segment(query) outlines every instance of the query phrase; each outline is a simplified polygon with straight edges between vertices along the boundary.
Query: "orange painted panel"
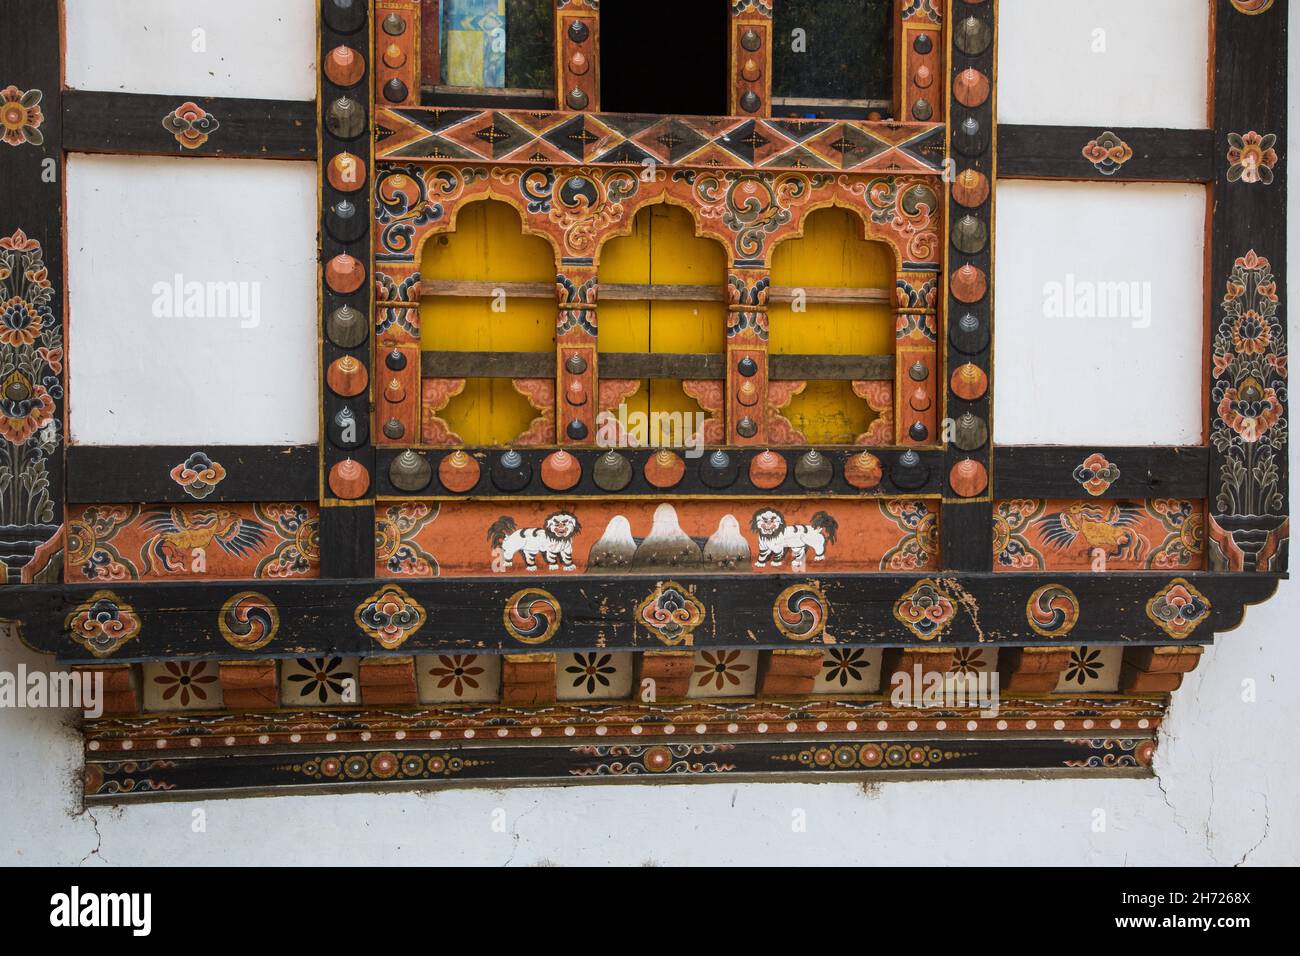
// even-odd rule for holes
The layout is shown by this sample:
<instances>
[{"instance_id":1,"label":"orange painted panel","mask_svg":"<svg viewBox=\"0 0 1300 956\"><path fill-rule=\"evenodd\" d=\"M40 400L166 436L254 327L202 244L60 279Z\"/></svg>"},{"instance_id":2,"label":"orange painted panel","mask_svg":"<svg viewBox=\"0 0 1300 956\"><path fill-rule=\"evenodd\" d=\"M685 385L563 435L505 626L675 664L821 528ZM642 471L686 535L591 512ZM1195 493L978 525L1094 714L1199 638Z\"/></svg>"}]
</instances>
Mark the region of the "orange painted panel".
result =
<instances>
[{"instance_id":1,"label":"orange painted panel","mask_svg":"<svg viewBox=\"0 0 1300 956\"><path fill-rule=\"evenodd\" d=\"M519 501L431 503L409 502L377 509L377 573L378 577L488 575L544 576L548 574L778 572L831 573L926 570L938 565L938 502L924 499L871 500L723 499L661 503L648 500L556 502Z\"/></svg>"},{"instance_id":2,"label":"orange painted panel","mask_svg":"<svg viewBox=\"0 0 1300 956\"><path fill-rule=\"evenodd\" d=\"M994 510L994 570L1003 572L1036 571L1200 570L1204 568L1205 502L1179 499L1153 499L1144 501L1015 499L996 502Z\"/></svg>"},{"instance_id":3,"label":"orange painted panel","mask_svg":"<svg viewBox=\"0 0 1300 956\"><path fill-rule=\"evenodd\" d=\"M293 503L180 505L170 506L96 505L68 514L65 577L70 582L190 579L314 578L319 576L318 508L315 504Z\"/></svg>"}]
</instances>

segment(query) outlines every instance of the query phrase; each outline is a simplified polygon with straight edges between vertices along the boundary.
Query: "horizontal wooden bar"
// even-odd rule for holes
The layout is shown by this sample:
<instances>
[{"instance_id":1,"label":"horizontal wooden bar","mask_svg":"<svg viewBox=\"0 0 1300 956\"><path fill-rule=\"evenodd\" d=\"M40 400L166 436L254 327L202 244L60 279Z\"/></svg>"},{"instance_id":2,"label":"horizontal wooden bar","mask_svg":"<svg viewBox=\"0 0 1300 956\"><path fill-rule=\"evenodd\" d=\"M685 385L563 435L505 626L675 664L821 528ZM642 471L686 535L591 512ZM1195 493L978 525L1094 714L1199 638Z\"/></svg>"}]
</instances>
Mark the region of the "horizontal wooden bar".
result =
<instances>
[{"instance_id":1,"label":"horizontal wooden bar","mask_svg":"<svg viewBox=\"0 0 1300 956\"><path fill-rule=\"evenodd\" d=\"M313 101L301 101L68 90L62 94L64 148L69 151L186 156L223 156L227 157L312 160L316 154L316 107ZM214 125L202 136L181 140L163 122L184 104L193 103L211 117Z\"/></svg>"},{"instance_id":2,"label":"horizontal wooden bar","mask_svg":"<svg viewBox=\"0 0 1300 956\"><path fill-rule=\"evenodd\" d=\"M124 503L210 502L315 501L319 498L318 451L316 445L292 446L94 446L72 445L67 448L67 500L75 504ZM212 466L220 467L215 481L204 481L200 473Z\"/></svg>"},{"instance_id":3,"label":"horizontal wooden bar","mask_svg":"<svg viewBox=\"0 0 1300 956\"><path fill-rule=\"evenodd\" d=\"M550 352L425 351L421 356L421 375L430 378L545 378L555 375L556 357ZM722 380L726 377L725 358L722 354L694 353L611 353L599 355L600 376L609 379L649 379ZM770 378L774 380L813 381L835 381L891 380L894 376L894 358L889 355L800 355L782 354L769 357Z\"/></svg>"},{"instance_id":4,"label":"horizontal wooden bar","mask_svg":"<svg viewBox=\"0 0 1300 956\"><path fill-rule=\"evenodd\" d=\"M422 105L434 107L475 108L552 111L555 107L555 97L551 91L516 88L490 88L452 87L439 85L434 87L422 86Z\"/></svg>"},{"instance_id":5,"label":"horizontal wooden bar","mask_svg":"<svg viewBox=\"0 0 1300 956\"><path fill-rule=\"evenodd\" d=\"M890 355L839 355L771 354L769 358L769 378L773 380L800 381L849 381L892 380L894 376L894 357Z\"/></svg>"},{"instance_id":6,"label":"horizontal wooden bar","mask_svg":"<svg viewBox=\"0 0 1300 956\"><path fill-rule=\"evenodd\" d=\"M999 124L998 129L998 178L1036 178L1104 181L1109 180L1162 182L1210 182L1214 177L1216 165L1224 160L1216 151L1213 131L1205 130L1084 126L1063 126ZM1098 164L1085 155L1085 149L1106 132L1113 133L1128 149L1112 155L1112 162Z\"/></svg>"},{"instance_id":7,"label":"horizontal wooden bar","mask_svg":"<svg viewBox=\"0 0 1300 956\"><path fill-rule=\"evenodd\" d=\"M677 284L608 283L598 286L598 300L720 302L728 301L727 290L721 286ZM497 282L477 280L424 280L420 286L421 297L491 297L499 295L539 299L552 299L556 297L555 284L542 282ZM797 299L814 304L888 304L893 302L893 291L883 288L797 287L772 287L769 296L770 303L792 303Z\"/></svg>"},{"instance_id":8,"label":"horizontal wooden bar","mask_svg":"<svg viewBox=\"0 0 1300 956\"><path fill-rule=\"evenodd\" d=\"M425 378L553 378L556 374L556 353L550 352L427 351L421 352L421 375Z\"/></svg>"},{"instance_id":9,"label":"horizontal wooden bar","mask_svg":"<svg viewBox=\"0 0 1300 956\"><path fill-rule=\"evenodd\" d=\"M600 353L598 363L600 378L617 379L669 379L692 380L721 380L726 377L725 358L722 354L708 353Z\"/></svg>"},{"instance_id":10,"label":"horizontal wooden bar","mask_svg":"<svg viewBox=\"0 0 1300 956\"><path fill-rule=\"evenodd\" d=\"M804 302L815 304L891 304L895 301L893 289L865 287L831 287L775 286L770 289L769 298L770 303L783 304L793 302L800 296Z\"/></svg>"},{"instance_id":11,"label":"horizontal wooden bar","mask_svg":"<svg viewBox=\"0 0 1300 956\"><path fill-rule=\"evenodd\" d=\"M740 782L862 782L887 780L951 779L954 774L968 777L1121 779L1150 777L1154 739L1145 732L1090 737L1078 729L1068 735L992 738L931 733L899 737L855 733L816 733L816 745L776 733L740 739L723 731L701 736L691 729L691 757L680 760L665 746L601 747L549 740L522 745L483 732L481 741L466 742L461 727L445 731L453 745L414 741L426 731L423 723L411 739L380 745L357 743L344 750L325 744L247 747L195 752L172 747L164 759L133 762L92 753L87 756L84 800L89 805L143 804L163 801L365 791L401 791L513 785L604 785L655 780L697 784L733 784ZM371 773L370 766L390 766L395 746L404 756L401 773ZM316 769L345 766L365 768L355 779L339 771L333 778ZM671 763L656 762L666 753ZM509 720L519 722L516 709Z\"/></svg>"},{"instance_id":12,"label":"horizontal wooden bar","mask_svg":"<svg viewBox=\"0 0 1300 956\"><path fill-rule=\"evenodd\" d=\"M1207 495L1209 453L1206 447L1144 446L995 446L994 493L996 498L1068 498L1145 499L1163 497L1202 499ZM1105 465L1114 466L1113 475Z\"/></svg>"},{"instance_id":13,"label":"horizontal wooden bar","mask_svg":"<svg viewBox=\"0 0 1300 956\"><path fill-rule=\"evenodd\" d=\"M33 649L72 664L114 664L184 657L230 661L312 656L406 656L457 649L480 653L550 653L573 650L643 650L654 647L775 649L807 646L807 636L787 635L776 624L774 608L788 608L791 586L804 587L807 606L820 608L831 623L836 646L926 647L979 646L1060 646L1063 638L1035 632L1026 610L1039 587L1067 588L1077 601L1083 626L1069 640L1136 646L1205 644L1240 625L1245 607L1265 601L1276 589L1281 575L1192 572L1006 574L947 572L922 573L796 574L755 572L680 576L668 583L662 575L577 575L564 572L448 578L273 580L202 582L108 582L6 588L0 615L17 623L20 638ZM254 650L238 646L221 633L231 599L250 590L276 614L270 641ZM1148 604L1179 580L1201 595L1195 628L1175 641L1147 612ZM638 611L672 585L676 602L689 592L692 629L657 638ZM411 608L382 645L359 624L364 610L386 591ZM67 620L88 612L93 597L97 621L113 613L116 626L98 643L80 643L69 635ZM546 636L516 635L502 623L506 610L527 597L524 615L555 623ZM920 620L944 622L940 633L921 638L899 616L900 603Z\"/></svg>"},{"instance_id":14,"label":"horizontal wooden bar","mask_svg":"<svg viewBox=\"0 0 1300 956\"><path fill-rule=\"evenodd\" d=\"M714 449L696 448L697 458L687 457L684 476L671 490L671 496L723 495L734 496L821 498L852 497L939 496L943 486L943 452L937 449L913 449L918 459L908 468L899 461L908 449L898 447L822 446L818 449L832 463L832 476L825 486L809 492L795 478L796 462L809 448L784 446L771 449L784 457L787 465L784 481L773 488L760 489L749 480L750 460L765 450L761 448L726 448L732 473L730 482L719 481L707 460ZM426 499L433 498L556 496L541 480L542 462L554 448L516 448L529 475L525 486L503 494L490 480L491 465L505 449L465 449L480 465L480 478L475 486L455 493L445 489L437 476L441 459L455 450L451 448L428 448L417 450L431 464L429 482L423 487L405 491L392 485L389 475L393 460L406 450L397 446L377 450L374 491L382 498ZM643 475L647 460L657 452L655 448L617 448L631 463L632 479L616 496L594 484L593 475L596 460L606 454L608 449L568 447L566 451L576 459L582 472L578 483L563 492L563 501L583 497L664 497L665 489L650 484ZM883 477L875 487L864 490L846 481L843 471L847 461L865 450L877 457Z\"/></svg>"},{"instance_id":15,"label":"horizontal wooden bar","mask_svg":"<svg viewBox=\"0 0 1300 956\"><path fill-rule=\"evenodd\" d=\"M556 300L556 284L547 282L499 282L476 280L423 280L420 285L420 297L493 297L503 293L508 297Z\"/></svg>"}]
</instances>

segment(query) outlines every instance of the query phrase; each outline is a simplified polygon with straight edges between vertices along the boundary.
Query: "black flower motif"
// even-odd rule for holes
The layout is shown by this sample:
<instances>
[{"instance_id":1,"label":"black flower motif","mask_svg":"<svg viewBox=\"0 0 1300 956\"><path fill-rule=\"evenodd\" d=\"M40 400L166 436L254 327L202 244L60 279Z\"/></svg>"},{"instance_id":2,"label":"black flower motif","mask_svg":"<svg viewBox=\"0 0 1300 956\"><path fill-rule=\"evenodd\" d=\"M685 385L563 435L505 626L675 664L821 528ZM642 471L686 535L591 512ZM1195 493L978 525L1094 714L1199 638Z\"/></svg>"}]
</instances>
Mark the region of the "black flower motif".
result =
<instances>
[{"instance_id":1,"label":"black flower motif","mask_svg":"<svg viewBox=\"0 0 1300 956\"><path fill-rule=\"evenodd\" d=\"M301 685L298 689L299 696L304 699L316 696L321 704L328 703L330 693L343 695L347 682L354 680L354 675L349 671L340 669L343 664L342 658L297 659L297 663L306 673L294 673L287 678L290 682Z\"/></svg>"},{"instance_id":2,"label":"black flower motif","mask_svg":"<svg viewBox=\"0 0 1300 956\"><path fill-rule=\"evenodd\" d=\"M1082 686L1089 679L1097 679L1104 668L1100 650L1092 649L1085 646L1072 651L1065 677L1066 682L1075 682Z\"/></svg>"},{"instance_id":3,"label":"black flower motif","mask_svg":"<svg viewBox=\"0 0 1300 956\"><path fill-rule=\"evenodd\" d=\"M950 672L961 675L974 674L978 673L984 665L983 650L978 648L959 648L955 651Z\"/></svg>"},{"instance_id":4,"label":"black flower motif","mask_svg":"<svg viewBox=\"0 0 1300 956\"><path fill-rule=\"evenodd\" d=\"M574 655L575 663L565 668L567 674L574 675L573 688L585 687L586 693L594 694L598 685L605 687L611 686L608 676L616 673L616 669L612 664L612 654L579 654Z\"/></svg>"},{"instance_id":5,"label":"black flower motif","mask_svg":"<svg viewBox=\"0 0 1300 956\"><path fill-rule=\"evenodd\" d=\"M850 681L858 682L863 679L862 671L871 665L863 649L834 649L827 652L830 657L821 664L826 671L825 678L828 683L838 682L841 687L847 687Z\"/></svg>"}]
</instances>

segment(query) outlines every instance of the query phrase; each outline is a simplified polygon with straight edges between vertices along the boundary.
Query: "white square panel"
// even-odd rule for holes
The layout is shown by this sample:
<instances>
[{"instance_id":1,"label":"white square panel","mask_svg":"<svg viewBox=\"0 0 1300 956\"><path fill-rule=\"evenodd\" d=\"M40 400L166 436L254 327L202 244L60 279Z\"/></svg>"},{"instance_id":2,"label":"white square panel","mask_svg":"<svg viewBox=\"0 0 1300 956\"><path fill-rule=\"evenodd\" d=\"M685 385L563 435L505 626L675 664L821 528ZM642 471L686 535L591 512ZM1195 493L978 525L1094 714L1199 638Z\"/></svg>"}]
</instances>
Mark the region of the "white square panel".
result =
<instances>
[{"instance_id":1,"label":"white square panel","mask_svg":"<svg viewBox=\"0 0 1300 956\"><path fill-rule=\"evenodd\" d=\"M326 657L293 658L282 661L280 667L281 706L286 708L343 705L348 706L360 704L359 658Z\"/></svg>"},{"instance_id":2,"label":"white square panel","mask_svg":"<svg viewBox=\"0 0 1300 956\"><path fill-rule=\"evenodd\" d=\"M73 442L101 445L170 444L292 444L318 440L317 330L316 167L311 163L71 155L67 165L70 429Z\"/></svg>"},{"instance_id":3,"label":"white square panel","mask_svg":"<svg viewBox=\"0 0 1300 956\"><path fill-rule=\"evenodd\" d=\"M632 657L631 653L612 653L601 651L587 653L557 653L556 678L557 700L567 701L627 699L631 696L633 675Z\"/></svg>"},{"instance_id":4,"label":"white square panel","mask_svg":"<svg viewBox=\"0 0 1300 956\"><path fill-rule=\"evenodd\" d=\"M729 650L701 651L695 654L693 671L687 693L688 698L745 697L754 695L757 684L759 652L755 651Z\"/></svg>"},{"instance_id":5,"label":"white square panel","mask_svg":"<svg viewBox=\"0 0 1300 956\"><path fill-rule=\"evenodd\" d=\"M316 95L316 0L66 0L66 73L68 85L74 89L202 96L311 100Z\"/></svg>"},{"instance_id":6,"label":"white square panel","mask_svg":"<svg viewBox=\"0 0 1300 956\"><path fill-rule=\"evenodd\" d=\"M1009 124L1084 125L1177 128L1207 128L1210 2L1202 0L1003 0L999 3L998 70L998 119Z\"/></svg>"},{"instance_id":7,"label":"white square panel","mask_svg":"<svg viewBox=\"0 0 1300 956\"><path fill-rule=\"evenodd\" d=\"M1072 649L1068 665L1062 673L1055 693L1113 692L1117 690L1122 662L1123 648L1119 646L1108 646L1096 647L1080 646Z\"/></svg>"},{"instance_id":8,"label":"white square panel","mask_svg":"<svg viewBox=\"0 0 1300 956\"><path fill-rule=\"evenodd\" d=\"M415 657L415 665L419 700L423 703L491 702L501 700L500 656L493 654L443 654Z\"/></svg>"},{"instance_id":9,"label":"white square panel","mask_svg":"<svg viewBox=\"0 0 1300 956\"><path fill-rule=\"evenodd\" d=\"M219 709L224 705L218 665L215 661L196 661L178 660L159 663L142 664L143 706L146 711L166 711Z\"/></svg>"},{"instance_id":10,"label":"white square panel","mask_svg":"<svg viewBox=\"0 0 1300 956\"><path fill-rule=\"evenodd\" d=\"M1200 444L1202 439L1205 315L1205 237L1206 189L1195 185L1002 181L997 187L994 349L994 438L1002 444Z\"/></svg>"},{"instance_id":11,"label":"white square panel","mask_svg":"<svg viewBox=\"0 0 1300 956\"><path fill-rule=\"evenodd\" d=\"M820 670L815 680L813 694L845 694L874 693L880 688L882 650L847 646L824 651Z\"/></svg>"}]
</instances>

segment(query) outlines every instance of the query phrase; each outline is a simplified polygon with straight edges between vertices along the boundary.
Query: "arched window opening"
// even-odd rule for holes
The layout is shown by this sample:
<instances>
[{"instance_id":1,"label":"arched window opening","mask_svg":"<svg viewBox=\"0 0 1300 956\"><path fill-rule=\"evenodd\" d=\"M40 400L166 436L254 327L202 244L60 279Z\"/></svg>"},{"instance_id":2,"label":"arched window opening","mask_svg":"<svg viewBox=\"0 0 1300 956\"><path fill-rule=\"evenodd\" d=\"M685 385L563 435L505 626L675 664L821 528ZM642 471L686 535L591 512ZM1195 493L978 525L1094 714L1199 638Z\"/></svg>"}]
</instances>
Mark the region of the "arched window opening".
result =
<instances>
[{"instance_id":1,"label":"arched window opening","mask_svg":"<svg viewBox=\"0 0 1300 956\"><path fill-rule=\"evenodd\" d=\"M772 290L769 314L770 400L773 415L783 415L807 444L892 444L892 393L894 337L893 299L894 257L887 244L862 239L862 221L846 209L830 208L814 212L806 220L802 237L779 244L773 255L771 270Z\"/></svg>"},{"instance_id":2,"label":"arched window opening","mask_svg":"<svg viewBox=\"0 0 1300 956\"><path fill-rule=\"evenodd\" d=\"M672 205L654 205L644 208L636 215L630 235L609 240L600 252L599 340L602 409L617 418L620 429L628 429L627 441L658 447L721 440L723 360L727 308L725 299L726 257L720 243L696 237L690 213ZM640 422L646 427L643 433L634 431Z\"/></svg>"},{"instance_id":3,"label":"arched window opening","mask_svg":"<svg viewBox=\"0 0 1300 956\"><path fill-rule=\"evenodd\" d=\"M506 203L489 200L466 205L458 214L455 231L433 236L425 244L422 262L421 339L424 392L422 440L427 443L483 445L540 444L553 440L554 426L537 420L553 414L555 329L554 255L546 240L523 233L519 214Z\"/></svg>"}]
</instances>

